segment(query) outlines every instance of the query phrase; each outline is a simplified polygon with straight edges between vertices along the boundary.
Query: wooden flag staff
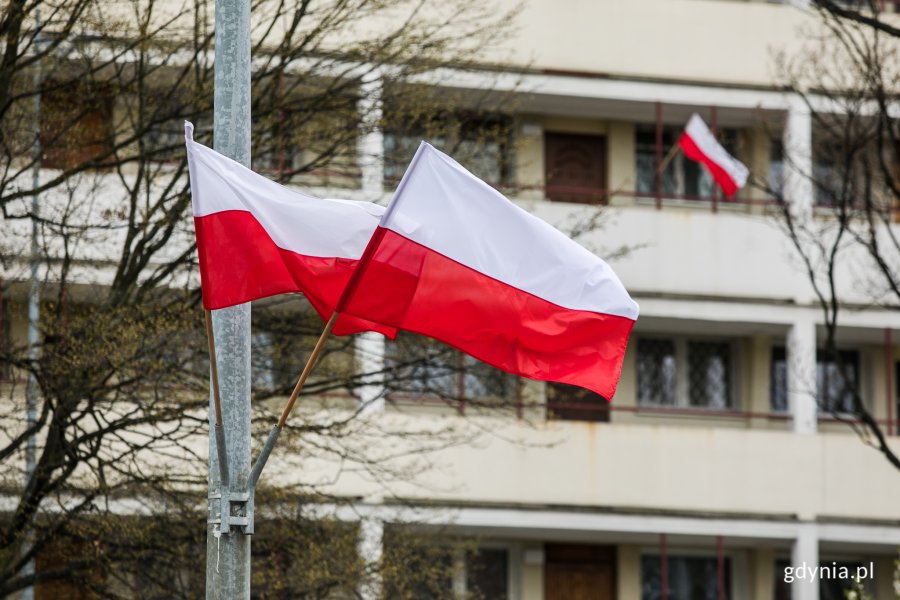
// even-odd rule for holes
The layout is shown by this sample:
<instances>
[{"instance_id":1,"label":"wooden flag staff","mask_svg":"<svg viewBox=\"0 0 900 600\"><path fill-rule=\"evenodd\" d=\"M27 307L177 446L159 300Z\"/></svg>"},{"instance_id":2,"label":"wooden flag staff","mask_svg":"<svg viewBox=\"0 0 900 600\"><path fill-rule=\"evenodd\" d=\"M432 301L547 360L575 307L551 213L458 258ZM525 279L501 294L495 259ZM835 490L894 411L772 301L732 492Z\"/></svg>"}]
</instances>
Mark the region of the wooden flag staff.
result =
<instances>
[{"instance_id":1,"label":"wooden flag staff","mask_svg":"<svg viewBox=\"0 0 900 600\"><path fill-rule=\"evenodd\" d=\"M325 326L297 382L278 422L273 428L251 469L245 490L231 490L224 432L215 343L211 312L205 309L205 321L211 370L211 382L215 420L216 453L218 458L220 481L220 491L209 497L219 499L222 505L219 519L214 521L219 524L221 533L228 533L232 525L242 526L244 534L253 534L254 495L259 478L283 427L303 387L323 350L328 336L331 332L339 314L336 310ZM232 505L237 505L238 511L234 511Z\"/></svg>"},{"instance_id":2,"label":"wooden flag staff","mask_svg":"<svg viewBox=\"0 0 900 600\"><path fill-rule=\"evenodd\" d=\"M324 328L305 366L277 423L272 429L256 461L253 465L248 482L248 488L252 493L255 488L262 470L283 428L304 385L316 363L333 328L339 315L355 292L364 271L367 267L385 234L385 229L378 227L364 250L359 263L354 270L337 303L334 311ZM418 157L418 152L400 182L394 195L395 199L407 180L407 175ZM387 210L389 212L393 203L393 199Z\"/></svg>"},{"instance_id":3,"label":"wooden flag staff","mask_svg":"<svg viewBox=\"0 0 900 600\"><path fill-rule=\"evenodd\" d=\"M213 329L211 311L207 309L205 313L205 323L208 340L208 346L210 362L211 381L215 419L215 435L220 477L223 489L227 489L229 482L229 473L224 431L222 420L222 412L214 334Z\"/></svg>"},{"instance_id":4,"label":"wooden flag staff","mask_svg":"<svg viewBox=\"0 0 900 600\"><path fill-rule=\"evenodd\" d=\"M332 330L338 316L339 312L334 312L325 326L296 384L277 424L276 427L283 428L288 417L304 385L316 363L324 347L326 339Z\"/></svg>"},{"instance_id":5,"label":"wooden flag staff","mask_svg":"<svg viewBox=\"0 0 900 600\"><path fill-rule=\"evenodd\" d=\"M248 489L253 490L278 437L319 357L340 313L334 312L327 323L314 348L300 376L278 421L262 449L251 471L248 483ZM211 381L215 419L215 430L217 453L219 460L219 470L223 488L227 488L229 481L229 475L224 433L216 356L215 341L210 310L205 310L205 323L208 340L208 347L211 369Z\"/></svg>"},{"instance_id":6,"label":"wooden flag staff","mask_svg":"<svg viewBox=\"0 0 900 600\"><path fill-rule=\"evenodd\" d=\"M660 164L657 170L657 174L662 174L673 159L680 149L680 143L675 143L670 149L664 159Z\"/></svg>"},{"instance_id":7,"label":"wooden flag staff","mask_svg":"<svg viewBox=\"0 0 900 600\"><path fill-rule=\"evenodd\" d=\"M211 310L205 310L205 323L208 340L208 347L211 370L211 381L213 393L215 420L215 424L218 428L222 426L222 416L221 401L219 387L217 363L214 337L212 325Z\"/></svg>"},{"instance_id":8,"label":"wooden flag staff","mask_svg":"<svg viewBox=\"0 0 900 600\"><path fill-rule=\"evenodd\" d=\"M339 314L336 310L326 324L305 366L277 423L272 429L251 470L248 483L248 489L254 491L261 473L304 385L316 364L328 337L331 332Z\"/></svg>"}]
</instances>

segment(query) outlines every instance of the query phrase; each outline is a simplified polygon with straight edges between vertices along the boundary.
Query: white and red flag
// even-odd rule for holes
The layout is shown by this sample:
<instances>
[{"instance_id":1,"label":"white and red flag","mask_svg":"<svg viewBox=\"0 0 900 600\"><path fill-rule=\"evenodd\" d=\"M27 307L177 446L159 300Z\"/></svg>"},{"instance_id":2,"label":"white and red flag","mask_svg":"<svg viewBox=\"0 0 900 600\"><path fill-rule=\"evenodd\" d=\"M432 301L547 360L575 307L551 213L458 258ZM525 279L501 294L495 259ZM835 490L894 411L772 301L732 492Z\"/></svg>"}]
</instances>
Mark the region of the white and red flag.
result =
<instances>
[{"instance_id":1,"label":"white and red flag","mask_svg":"<svg viewBox=\"0 0 900 600\"><path fill-rule=\"evenodd\" d=\"M193 140L193 125L185 123L186 141L204 308L217 309L283 293L303 293L324 320L330 317L385 209L368 202L316 198L294 191L255 173L242 165ZM371 330L395 337L396 329L342 314L334 325L334 333L339 335Z\"/></svg>"},{"instance_id":2,"label":"white and red flag","mask_svg":"<svg viewBox=\"0 0 900 600\"><path fill-rule=\"evenodd\" d=\"M337 310L363 319L433 337L498 368L531 378L573 384L612 398L617 385L629 336L639 310L609 265L542 220L521 209L444 154L423 142L400 184Z\"/></svg>"},{"instance_id":3,"label":"white and red flag","mask_svg":"<svg viewBox=\"0 0 900 600\"><path fill-rule=\"evenodd\" d=\"M749 174L749 170L745 165L729 154L717 140L704 121L698 114L694 113L689 120L684 132L679 140L682 150L687 157L704 165L729 199L745 184Z\"/></svg>"}]
</instances>

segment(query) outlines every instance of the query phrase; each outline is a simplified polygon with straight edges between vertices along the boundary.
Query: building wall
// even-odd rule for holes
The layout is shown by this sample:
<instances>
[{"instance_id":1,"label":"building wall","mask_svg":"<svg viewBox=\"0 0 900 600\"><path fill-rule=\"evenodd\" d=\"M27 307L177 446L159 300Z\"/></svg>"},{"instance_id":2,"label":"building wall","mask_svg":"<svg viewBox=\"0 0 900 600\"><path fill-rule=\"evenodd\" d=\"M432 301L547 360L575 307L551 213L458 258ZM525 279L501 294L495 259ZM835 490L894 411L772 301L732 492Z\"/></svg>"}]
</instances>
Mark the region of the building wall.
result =
<instances>
[{"instance_id":1,"label":"building wall","mask_svg":"<svg viewBox=\"0 0 900 600\"><path fill-rule=\"evenodd\" d=\"M780 2L713 0L643 0L639 2L620 2L616 0L563 0L556 2L527 1L517 19L518 31L500 47L484 56L486 61L505 62L511 60L538 69L633 77L761 86L770 86L780 75L777 60L781 53L795 57L817 47L806 39L822 31L815 14L795 7L803 2Z\"/></svg>"},{"instance_id":2,"label":"building wall","mask_svg":"<svg viewBox=\"0 0 900 600\"><path fill-rule=\"evenodd\" d=\"M428 426L412 414L403 417L388 412L376 422L385 431L419 431L424 427L448 427L467 440L464 431L491 431L491 436L480 436L428 456L431 468L421 470L414 485L399 481L394 492L401 498L492 506L513 505L576 507L605 511L621 510L687 514L763 516L792 520L840 519L895 522L897 514L895 498L900 486L894 467L851 432L803 435L780 431L678 426L674 416L668 425L635 423L603 424L580 422L517 423L508 419L445 416ZM293 481L295 477L316 481L329 481L340 465L310 459L296 472L274 475L276 480ZM379 489L350 472L328 489L341 496L369 497ZM393 442L390 449L371 449L373 458L386 451L394 455L403 448L403 442ZM409 458L409 469L420 463ZM899 448L897 440L891 440L891 448Z\"/></svg>"},{"instance_id":3,"label":"building wall","mask_svg":"<svg viewBox=\"0 0 900 600\"><path fill-rule=\"evenodd\" d=\"M445 429L459 436L454 443L429 455L427 466L408 459L416 481L398 483L390 490L403 500L425 505L486 506L500 510L556 508L568 518L569 529L529 531L527 526L490 524L521 546L520 599L544 599L543 542L563 537L614 544L617 549L617 594L621 600L641 598L641 556L655 551L666 521L650 534L642 530L590 531L577 528L592 515L664 518L685 516L738 529L737 520L786 528L789 533L729 536L728 553L734 560L734 600L771 599L777 559L789 559L796 526L868 523L867 538L848 546L855 557L876 553L881 574L893 568L884 556L895 548L900 480L887 461L843 424L819 420L819 434L794 434L790 414L769 415L772 347L786 345L791 328L803 320L819 321L819 310L798 258L761 190L743 191L741 203L685 201L634 198L636 126L651 124L653 104L664 103L668 126L695 110L708 114L706 93L713 87L724 99L740 85L743 105L722 110L727 121L745 126L738 154L756 174L768 174L773 133L756 118L755 90L777 82L776 53L802 51L802 30L814 27L810 17L785 4L718 0L565 0L524 3L516 35L482 57L489 62L512 61L542 75L564 70L570 79L594 84L558 100L545 91L543 111L529 109L515 116L513 198L527 209L568 231L594 217L596 208L544 201L544 136L548 131L606 136L609 203L601 225L578 240L602 256L627 248L612 264L643 307L634 335L720 336L734 341L737 401L732 412L701 411L667 414L638 407L635 344L627 353L610 423L546 421L544 383L526 383L522 399L533 406L521 416L460 418L454 406L416 406L370 415L376 431L412 432ZM891 344L887 366L883 338L885 328L900 329L900 316L869 307L846 314L841 344L861 351L863 391L877 419L891 418L893 361L900 360L900 347ZM270 483L326 482L327 492L379 504L385 491L358 473L323 459L286 457L270 466L265 477ZM620 81L679 81L679 101L672 100L665 85L630 102L620 97L601 98L604 83ZM840 294L861 306L871 301L857 268L859 256L849 256L840 275ZM387 447L369 437L349 441L374 457L398 454L409 441L400 436ZM24 309L21 286L11 310L13 341L24 342ZM672 550L714 553L711 534L698 541L685 534ZM86 285L102 285L109 276L89 267L73 275ZM888 576L878 580L878 600L890 597ZM845 543L832 541L821 555L839 554ZM358 189L346 193L376 197L382 190ZM196 440L201 455L206 440ZM684 97L701 98L689 106Z\"/></svg>"}]
</instances>

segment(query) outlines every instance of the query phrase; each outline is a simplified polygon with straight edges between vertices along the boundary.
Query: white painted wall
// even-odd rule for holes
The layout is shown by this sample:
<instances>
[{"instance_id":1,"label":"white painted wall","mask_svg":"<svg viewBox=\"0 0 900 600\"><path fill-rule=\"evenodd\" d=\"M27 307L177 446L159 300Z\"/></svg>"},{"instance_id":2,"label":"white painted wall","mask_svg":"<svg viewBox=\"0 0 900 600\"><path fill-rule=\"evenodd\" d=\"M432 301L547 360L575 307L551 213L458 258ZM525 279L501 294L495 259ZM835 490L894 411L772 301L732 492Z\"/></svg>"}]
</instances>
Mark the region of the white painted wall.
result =
<instances>
[{"instance_id":1,"label":"white painted wall","mask_svg":"<svg viewBox=\"0 0 900 600\"><path fill-rule=\"evenodd\" d=\"M527 0L518 19L518 33L499 50L487 56L486 60L503 60L511 55L520 63L530 62L534 67L628 76L768 85L772 82L774 57L778 51L798 52L803 46L798 31L815 23L808 13L793 7L762 2L737 2L717 0L646 0L625 2L620 0Z\"/></svg>"},{"instance_id":2,"label":"white painted wall","mask_svg":"<svg viewBox=\"0 0 900 600\"><path fill-rule=\"evenodd\" d=\"M633 249L627 255L614 261L612 266L632 294L664 294L694 298L728 298L734 300L767 300L792 303L801 306L814 304L815 298L799 258L783 228L779 217L773 209L767 214L748 214L742 205L726 205L713 214L708 203L682 207L666 205L658 211L652 201L645 204L608 208L602 226L592 233L580 237L578 241L601 256L623 246ZM849 250L842 255L838 278L839 292L847 302L870 303L873 288L864 280L869 263L862 253ZM523 203L529 210L566 231L589 218L591 209L567 204L529 201ZM823 214L817 221L817 226L826 227L829 218Z\"/></svg>"},{"instance_id":3,"label":"white painted wall","mask_svg":"<svg viewBox=\"0 0 900 600\"><path fill-rule=\"evenodd\" d=\"M439 451L429 457L430 469L419 469L416 486L400 482L393 490L399 497L493 505L513 504L620 508L746 515L774 515L807 521L822 518L897 521L900 511L895 500L900 494L900 478L885 459L851 433L831 433L808 436L776 431L625 424L612 425L570 422L554 422L525 425L497 418L474 420L473 425L488 433ZM424 427L454 427L459 435L469 425L456 417L424 420L387 413L379 416L378 426L386 431L405 428L418 432ZM297 470L273 468L273 473L300 475L303 479L323 481L336 474L336 466L307 459ZM371 484L347 471L330 490L347 496L366 495ZM371 447L372 457L397 452L404 444L393 437L386 448ZM900 441L892 442L900 450Z\"/></svg>"}]
</instances>

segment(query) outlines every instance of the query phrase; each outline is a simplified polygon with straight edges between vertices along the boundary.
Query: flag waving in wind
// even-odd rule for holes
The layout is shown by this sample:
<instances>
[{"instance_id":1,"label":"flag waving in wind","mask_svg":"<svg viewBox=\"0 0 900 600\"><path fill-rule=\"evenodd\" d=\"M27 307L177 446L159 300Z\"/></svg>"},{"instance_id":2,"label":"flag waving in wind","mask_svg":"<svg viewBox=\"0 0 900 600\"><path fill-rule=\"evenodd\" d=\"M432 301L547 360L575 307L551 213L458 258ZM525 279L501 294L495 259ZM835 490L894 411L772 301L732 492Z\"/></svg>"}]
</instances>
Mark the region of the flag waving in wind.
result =
<instances>
[{"instance_id":1,"label":"flag waving in wind","mask_svg":"<svg viewBox=\"0 0 900 600\"><path fill-rule=\"evenodd\" d=\"M302 292L324 320L331 315L384 211L383 207L367 202L323 199L301 194L257 174L240 164L193 140L193 126L186 122L185 127L194 219L204 308L218 309L282 293ZM339 335L371 330L393 337L397 334L394 328L343 315L335 323L334 332Z\"/></svg>"},{"instance_id":2,"label":"flag waving in wind","mask_svg":"<svg viewBox=\"0 0 900 600\"><path fill-rule=\"evenodd\" d=\"M689 120L684 132L679 140L679 144L682 150L687 157L704 165L721 188L727 199L733 197L737 190L744 186L749 175L749 170L745 165L729 154L717 140L704 121L698 114L694 113Z\"/></svg>"},{"instance_id":3,"label":"flag waving in wind","mask_svg":"<svg viewBox=\"0 0 900 600\"><path fill-rule=\"evenodd\" d=\"M341 313L433 337L505 371L532 378L579 385L610 399L616 390L628 339L639 309L610 267L603 261L548 224L521 209L432 146L422 143L400 184L337 310Z\"/></svg>"}]
</instances>

